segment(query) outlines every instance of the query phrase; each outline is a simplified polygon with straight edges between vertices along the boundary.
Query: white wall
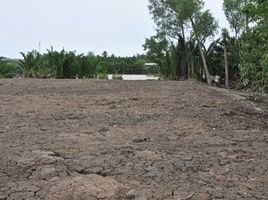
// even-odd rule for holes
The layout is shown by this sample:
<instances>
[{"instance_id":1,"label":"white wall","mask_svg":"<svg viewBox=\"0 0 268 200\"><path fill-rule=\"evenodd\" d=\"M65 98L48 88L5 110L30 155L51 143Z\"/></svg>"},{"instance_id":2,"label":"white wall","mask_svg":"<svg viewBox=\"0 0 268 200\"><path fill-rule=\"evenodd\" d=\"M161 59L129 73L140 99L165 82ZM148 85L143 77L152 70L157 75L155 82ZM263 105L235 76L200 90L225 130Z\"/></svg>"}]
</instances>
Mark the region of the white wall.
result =
<instances>
[{"instance_id":1,"label":"white wall","mask_svg":"<svg viewBox=\"0 0 268 200\"><path fill-rule=\"evenodd\" d=\"M134 75L122 75L123 80L157 80L160 78L153 75L138 75L132 74ZM113 74L109 74L108 77L109 80L112 80L113 78Z\"/></svg>"}]
</instances>

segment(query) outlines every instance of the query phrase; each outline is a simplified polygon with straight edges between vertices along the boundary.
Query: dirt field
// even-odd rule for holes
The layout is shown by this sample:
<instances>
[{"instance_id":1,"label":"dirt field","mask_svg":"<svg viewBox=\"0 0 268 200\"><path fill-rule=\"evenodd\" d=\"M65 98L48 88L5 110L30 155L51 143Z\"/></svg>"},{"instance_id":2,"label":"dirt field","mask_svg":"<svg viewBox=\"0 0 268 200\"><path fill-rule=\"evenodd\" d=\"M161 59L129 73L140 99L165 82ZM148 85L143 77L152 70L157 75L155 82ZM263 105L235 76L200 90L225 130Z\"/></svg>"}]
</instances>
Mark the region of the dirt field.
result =
<instances>
[{"instance_id":1,"label":"dirt field","mask_svg":"<svg viewBox=\"0 0 268 200\"><path fill-rule=\"evenodd\" d=\"M196 82L140 81L136 82L119 81L71 80L39 80L17 79L15 80L0 80L0 200L10 199L81 200L131 199L140 200L153 199L166 200L249 199L268 199L268 110L258 108L237 93L204 85Z\"/></svg>"}]
</instances>

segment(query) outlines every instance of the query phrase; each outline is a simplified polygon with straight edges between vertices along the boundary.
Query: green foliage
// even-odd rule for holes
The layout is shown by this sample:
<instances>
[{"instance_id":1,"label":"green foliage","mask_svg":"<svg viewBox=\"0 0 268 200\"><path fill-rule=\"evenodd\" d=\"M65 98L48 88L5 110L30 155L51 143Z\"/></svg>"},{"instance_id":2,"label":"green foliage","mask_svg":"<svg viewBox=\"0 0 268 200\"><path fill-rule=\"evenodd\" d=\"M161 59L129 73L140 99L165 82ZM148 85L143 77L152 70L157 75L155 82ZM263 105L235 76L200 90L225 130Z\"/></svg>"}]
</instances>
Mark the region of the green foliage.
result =
<instances>
[{"instance_id":1,"label":"green foliage","mask_svg":"<svg viewBox=\"0 0 268 200\"><path fill-rule=\"evenodd\" d=\"M160 65L160 71L162 74L171 78L178 77L182 79L196 75L194 65L196 62L196 56L192 54L197 52L192 47L196 46L191 44L196 41L198 45L198 50L201 56L203 66L206 70L207 77L209 77L206 59L203 55L204 51L201 46L205 42L207 38L213 36L218 26L217 23L209 11L203 9L205 3L201 0L149 0L149 9L157 26L158 35L146 40L145 45L145 49L148 50L148 56ZM177 41L176 48L174 48L174 40ZM186 35L191 35L187 39Z\"/></svg>"},{"instance_id":2,"label":"green foliage","mask_svg":"<svg viewBox=\"0 0 268 200\"><path fill-rule=\"evenodd\" d=\"M212 15L211 14L209 10L204 10L204 2L201 0L165 0L167 1L163 1L167 8L166 12L170 12L168 16L173 16L172 21L169 23L174 23L174 19L178 19L175 21L178 22L179 28L179 32L177 32L177 36L178 38L179 34L184 35L184 32L187 27L193 36L194 34L196 38L199 40L204 42L207 38L214 35L215 31L218 27L218 25L216 21ZM163 18L162 20L167 20L164 16L158 15L158 17ZM155 0L150 0L153 1Z\"/></svg>"},{"instance_id":3,"label":"green foliage","mask_svg":"<svg viewBox=\"0 0 268 200\"><path fill-rule=\"evenodd\" d=\"M169 78L174 80L177 79L178 71L179 68L178 65L180 63L178 51L176 47L177 46L171 45L170 49L167 55L168 59L169 57L169 62L166 64L168 64L169 74Z\"/></svg>"},{"instance_id":4,"label":"green foliage","mask_svg":"<svg viewBox=\"0 0 268 200\"><path fill-rule=\"evenodd\" d=\"M243 39L244 40L244 44L240 53L240 59L241 61L239 67L241 79L240 86L249 87L254 88L252 89L257 90L261 89L264 85L268 84L268 71L267 46L265 43L264 39L266 38L266 42L268 38L268 37L262 37L264 36L261 32L257 32L260 30L256 29L252 32L250 32L246 34ZM254 37L256 39L250 39Z\"/></svg>"},{"instance_id":5,"label":"green foliage","mask_svg":"<svg viewBox=\"0 0 268 200\"><path fill-rule=\"evenodd\" d=\"M104 61L100 61L97 65L96 69L96 73L99 74L108 74L108 71L109 63Z\"/></svg>"},{"instance_id":6,"label":"green foliage","mask_svg":"<svg viewBox=\"0 0 268 200\"><path fill-rule=\"evenodd\" d=\"M268 37L268 0L258 1L257 0L247 4L246 9L250 17L250 20L254 22L254 26L252 27L243 34L241 38L243 43L242 44L242 48L240 52L240 63L239 67L241 79L240 80L240 86L249 87L255 90L261 90L263 86L268 84L268 43L267 45Z\"/></svg>"},{"instance_id":7,"label":"green foliage","mask_svg":"<svg viewBox=\"0 0 268 200\"><path fill-rule=\"evenodd\" d=\"M65 50L58 52L52 48L45 53L46 54L41 54L35 51L30 52L26 53L22 53L23 59L19 61L19 65L22 70L24 77L45 78L56 78L60 79L77 78L93 78L98 75L102 78L106 78L107 74L121 73L119 74L127 73L131 74L136 73L146 73L144 66L146 58L142 55L139 55L131 57L115 57L114 55L108 56L108 52L104 52L102 56L96 56L92 53L85 55L81 54L77 55L75 51L66 52Z\"/></svg>"},{"instance_id":8,"label":"green foliage","mask_svg":"<svg viewBox=\"0 0 268 200\"><path fill-rule=\"evenodd\" d=\"M222 82L222 84L225 77L224 56L224 48L228 49L227 50L227 57L229 72L229 79L231 83L231 87L235 87L235 82L238 80L239 76L239 70L238 66L240 62L240 56L239 58L240 52L239 54L241 47L240 42L237 42L236 38L230 36L228 30L223 28L222 32L221 37L214 41L210 44L206 51L206 55L211 75L215 76L216 75L220 76L219 77Z\"/></svg>"},{"instance_id":9,"label":"green foliage","mask_svg":"<svg viewBox=\"0 0 268 200\"><path fill-rule=\"evenodd\" d=\"M267 59L268 47L267 43L268 37L268 0L224 0L224 10L231 27L235 32L236 36L235 43L229 44L230 52L233 58L235 58L238 73L237 80L237 84L239 88L244 87L250 88L254 90L254 91L259 90L268 82L268 63Z\"/></svg>"},{"instance_id":10,"label":"green foliage","mask_svg":"<svg viewBox=\"0 0 268 200\"><path fill-rule=\"evenodd\" d=\"M219 75L222 81L227 77L233 87L238 82L240 86L247 87L257 90L268 84L268 0L224 0L223 8L231 28L235 33L235 37L231 37L226 29L223 30L222 35L219 39L215 40L206 48L204 44L209 37L213 37L217 29L217 23L209 11L204 9L204 1L200 0L149 0L149 9L157 28L157 35L147 39L144 45L144 49L147 50L147 55L150 60L158 64L160 73L165 77L171 79L177 78L182 79L189 77L200 79L206 74L208 84L210 84L210 75ZM227 71L229 75L226 77Z\"/></svg>"},{"instance_id":11,"label":"green foliage","mask_svg":"<svg viewBox=\"0 0 268 200\"><path fill-rule=\"evenodd\" d=\"M158 35L150 37L149 39L146 39L144 46L143 44L144 50L148 51L147 52L147 55L150 61L155 63L159 66L159 70L160 74L165 75L163 76L168 76L168 72L167 68L168 68L166 61L167 60L166 56L168 52L168 42L164 36L163 34L158 34Z\"/></svg>"},{"instance_id":12,"label":"green foliage","mask_svg":"<svg viewBox=\"0 0 268 200\"><path fill-rule=\"evenodd\" d=\"M194 19L195 21L193 25L192 23L193 29L193 34L195 34L203 43L205 42L207 38L214 37L215 33L217 32L218 24L214 17L213 18L212 14L207 10L203 12L198 12L194 15Z\"/></svg>"},{"instance_id":13,"label":"green foliage","mask_svg":"<svg viewBox=\"0 0 268 200\"><path fill-rule=\"evenodd\" d=\"M97 79L108 79L108 75L106 74L101 73L97 73Z\"/></svg>"},{"instance_id":14,"label":"green foliage","mask_svg":"<svg viewBox=\"0 0 268 200\"><path fill-rule=\"evenodd\" d=\"M230 24L231 29L235 32L236 38L245 30L248 25L248 16L245 11L245 9L246 3L250 0L224 0L223 7L226 17Z\"/></svg>"},{"instance_id":15,"label":"green foliage","mask_svg":"<svg viewBox=\"0 0 268 200\"><path fill-rule=\"evenodd\" d=\"M28 54L22 53L21 54L23 58L22 60L19 60L19 66L21 69L24 77L35 77L33 78L39 77L39 75L41 71L43 66L42 63L43 59L41 53L40 55L37 51L34 51L30 52L26 53Z\"/></svg>"},{"instance_id":16,"label":"green foliage","mask_svg":"<svg viewBox=\"0 0 268 200\"><path fill-rule=\"evenodd\" d=\"M68 52L64 50L57 52L52 48L42 55L36 51L25 53L21 53L23 58L19 62L4 61L0 59L0 75L7 77L22 73L24 77L47 78L95 78L106 79L108 74L157 74L162 77L170 79L176 79L183 80L187 78L195 78L201 81L205 74L209 85L211 82L210 74L214 76L218 75L224 84L225 77L227 82L231 81L231 86L237 85L254 89L259 90L268 84L268 0L224 0L223 8L231 28L235 33L234 37L230 36L227 29L223 29L221 37L212 41L210 45L206 45L208 38L214 38L218 27L217 22L212 15L210 11L204 9L204 0L149 0L149 9L157 28L157 35L147 38L143 47L147 51L147 55L138 55L130 57L118 57L105 51L100 55L96 56L92 53L78 55L75 51ZM145 62L156 63L145 67ZM118 76L114 76L115 80L123 78Z\"/></svg>"},{"instance_id":17,"label":"green foliage","mask_svg":"<svg viewBox=\"0 0 268 200\"><path fill-rule=\"evenodd\" d=\"M7 78L11 78L15 76L19 72L18 65L15 61L3 61L3 57L2 60L0 57L0 74L3 79L3 77Z\"/></svg>"}]
</instances>

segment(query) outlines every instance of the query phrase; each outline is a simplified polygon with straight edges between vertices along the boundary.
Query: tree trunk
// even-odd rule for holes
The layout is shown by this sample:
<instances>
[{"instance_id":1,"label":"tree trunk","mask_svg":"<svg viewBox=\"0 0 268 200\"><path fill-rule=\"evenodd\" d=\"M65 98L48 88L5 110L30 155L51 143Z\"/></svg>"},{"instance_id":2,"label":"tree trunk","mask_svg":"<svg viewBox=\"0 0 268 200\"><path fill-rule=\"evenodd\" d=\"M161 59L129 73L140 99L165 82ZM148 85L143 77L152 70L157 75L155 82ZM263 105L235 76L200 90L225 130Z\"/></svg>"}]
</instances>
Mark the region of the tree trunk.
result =
<instances>
[{"instance_id":1,"label":"tree trunk","mask_svg":"<svg viewBox=\"0 0 268 200\"><path fill-rule=\"evenodd\" d=\"M245 24L246 32L250 31L249 30L249 14L247 13L245 13L246 17ZM244 7L246 7L248 3L248 1L246 0L244 0Z\"/></svg>"},{"instance_id":2,"label":"tree trunk","mask_svg":"<svg viewBox=\"0 0 268 200\"><path fill-rule=\"evenodd\" d=\"M181 71L181 77L179 77L183 80L186 80L188 78L188 74L187 69L188 71L187 62L187 51L186 42L184 28L182 25L182 36L181 40L182 50L180 53L182 56L180 67ZM180 44L180 41L178 41L178 44Z\"/></svg>"},{"instance_id":3,"label":"tree trunk","mask_svg":"<svg viewBox=\"0 0 268 200\"><path fill-rule=\"evenodd\" d=\"M199 50L202 60L203 66L205 70L206 77L208 85L211 85L212 81L209 73L208 67L204 53L203 48L202 50L201 41L200 43L199 39L197 39L198 43L198 46Z\"/></svg>"},{"instance_id":4,"label":"tree trunk","mask_svg":"<svg viewBox=\"0 0 268 200\"><path fill-rule=\"evenodd\" d=\"M185 52L181 53L182 56L180 66L181 70L180 79L182 80L186 80L188 78L187 67L187 62Z\"/></svg>"},{"instance_id":5,"label":"tree trunk","mask_svg":"<svg viewBox=\"0 0 268 200\"><path fill-rule=\"evenodd\" d=\"M225 86L228 90L229 88L229 75L228 60L227 49L225 45L224 47L224 56L225 70Z\"/></svg>"},{"instance_id":6,"label":"tree trunk","mask_svg":"<svg viewBox=\"0 0 268 200\"><path fill-rule=\"evenodd\" d=\"M200 39L197 33L195 26L195 24L192 18L190 18L190 19L192 26L196 39L198 43L198 45L199 51L201 56L204 69L205 69L206 77L208 85L211 85L212 81L209 73L208 67L205 56L204 52L202 48Z\"/></svg>"}]
</instances>

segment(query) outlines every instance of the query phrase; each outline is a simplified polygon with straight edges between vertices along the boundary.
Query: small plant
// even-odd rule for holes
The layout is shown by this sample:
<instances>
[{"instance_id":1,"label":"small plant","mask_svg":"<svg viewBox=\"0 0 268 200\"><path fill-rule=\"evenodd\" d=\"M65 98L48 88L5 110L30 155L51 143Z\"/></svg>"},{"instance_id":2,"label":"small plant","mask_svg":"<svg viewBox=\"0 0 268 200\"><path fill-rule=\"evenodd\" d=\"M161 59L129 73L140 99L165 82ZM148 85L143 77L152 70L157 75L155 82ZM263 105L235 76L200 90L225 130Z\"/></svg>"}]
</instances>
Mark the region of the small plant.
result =
<instances>
[{"instance_id":1,"label":"small plant","mask_svg":"<svg viewBox=\"0 0 268 200\"><path fill-rule=\"evenodd\" d=\"M123 79L122 75L118 75L114 74L112 77L113 80L123 80Z\"/></svg>"},{"instance_id":2,"label":"small plant","mask_svg":"<svg viewBox=\"0 0 268 200\"><path fill-rule=\"evenodd\" d=\"M107 74L99 73L97 75L97 79L108 79L108 75Z\"/></svg>"}]
</instances>

